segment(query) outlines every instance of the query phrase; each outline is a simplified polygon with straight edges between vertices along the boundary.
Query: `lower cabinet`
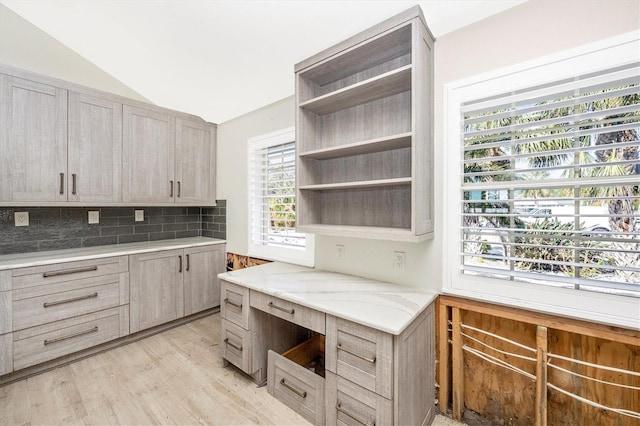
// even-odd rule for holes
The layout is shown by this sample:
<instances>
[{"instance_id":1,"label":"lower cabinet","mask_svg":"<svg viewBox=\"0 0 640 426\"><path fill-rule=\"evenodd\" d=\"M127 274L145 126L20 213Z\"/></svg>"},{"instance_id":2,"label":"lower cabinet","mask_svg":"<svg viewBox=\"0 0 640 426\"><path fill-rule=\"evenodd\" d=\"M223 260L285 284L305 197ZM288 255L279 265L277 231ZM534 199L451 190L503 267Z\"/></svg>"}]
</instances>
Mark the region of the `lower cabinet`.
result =
<instances>
[{"instance_id":1,"label":"lower cabinet","mask_svg":"<svg viewBox=\"0 0 640 426\"><path fill-rule=\"evenodd\" d=\"M184 315L187 316L208 309L215 307L220 305L220 286L217 274L224 272L226 254L224 245L217 245L215 246L203 246L184 249L185 272L184 275Z\"/></svg>"}]
</instances>

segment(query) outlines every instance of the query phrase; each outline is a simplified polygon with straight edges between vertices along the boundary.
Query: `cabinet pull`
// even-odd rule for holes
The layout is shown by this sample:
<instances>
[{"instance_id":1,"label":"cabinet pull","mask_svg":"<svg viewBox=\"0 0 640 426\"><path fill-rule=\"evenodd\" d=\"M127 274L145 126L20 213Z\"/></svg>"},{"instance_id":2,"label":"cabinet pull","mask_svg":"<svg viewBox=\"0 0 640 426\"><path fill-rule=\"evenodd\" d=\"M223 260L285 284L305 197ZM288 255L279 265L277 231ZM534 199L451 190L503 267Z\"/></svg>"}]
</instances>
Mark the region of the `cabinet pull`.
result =
<instances>
[{"instance_id":1,"label":"cabinet pull","mask_svg":"<svg viewBox=\"0 0 640 426\"><path fill-rule=\"evenodd\" d=\"M242 309L242 304L238 304L231 301L227 298L225 298L224 301L225 303L235 307L239 309Z\"/></svg>"},{"instance_id":2,"label":"cabinet pull","mask_svg":"<svg viewBox=\"0 0 640 426\"><path fill-rule=\"evenodd\" d=\"M98 326L96 326L92 328L91 329L82 331L62 337L57 338L49 340L44 340L44 346L54 343L62 341L68 339L86 334L92 333L98 331Z\"/></svg>"},{"instance_id":3,"label":"cabinet pull","mask_svg":"<svg viewBox=\"0 0 640 426\"><path fill-rule=\"evenodd\" d=\"M174 184L173 180L170 180L170 197L173 198L174 194Z\"/></svg>"},{"instance_id":4,"label":"cabinet pull","mask_svg":"<svg viewBox=\"0 0 640 426\"><path fill-rule=\"evenodd\" d=\"M51 302L47 302L43 303L43 307L46 308L52 306L69 303L77 301L89 299L98 297L98 293L96 291L95 293L88 295L81 296L73 298L57 301Z\"/></svg>"},{"instance_id":5,"label":"cabinet pull","mask_svg":"<svg viewBox=\"0 0 640 426\"><path fill-rule=\"evenodd\" d=\"M178 256L179 260L179 271L177 272L182 273L182 255L180 255Z\"/></svg>"},{"instance_id":6,"label":"cabinet pull","mask_svg":"<svg viewBox=\"0 0 640 426\"><path fill-rule=\"evenodd\" d=\"M60 173L60 192L59 192L62 196L64 193L64 173Z\"/></svg>"},{"instance_id":7,"label":"cabinet pull","mask_svg":"<svg viewBox=\"0 0 640 426\"><path fill-rule=\"evenodd\" d=\"M65 275L84 272L95 271L99 268L96 264L95 266L83 267L57 271L47 272L43 273L44 278L56 276Z\"/></svg>"},{"instance_id":8,"label":"cabinet pull","mask_svg":"<svg viewBox=\"0 0 640 426\"><path fill-rule=\"evenodd\" d=\"M307 392L306 391L302 391L298 389L286 382L284 378L282 378L280 382L281 385L298 395L298 396L302 398L306 398L307 394Z\"/></svg>"},{"instance_id":9,"label":"cabinet pull","mask_svg":"<svg viewBox=\"0 0 640 426\"><path fill-rule=\"evenodd\" d=\"M72 174L72 195L76 195L76 173Z\"/></svg>"},{"instance_id":10,"label":"cabinet pull","mask_svg":"<svg viewBox=\"0 0 640 426\"><path fill-rule=\"evenodd\" d=\"M186 256L186 271L188 272L190 268L190 256L188 253Z\"/></svg>"},{"instance_id":11,"label":"cabinet pull","mask_svg":"<svg viewBox=\"0 0 640 426\"><path fill-rule=\"evenodd\" d=\"M366 426L375 426L375 422L369 423L365 421L341 407L341 403L338 403L336 407L337 411L342 413L359 423Z\"/></svg>"},{"instance_id":12,"label":"cabinet pull","mask_svg":"<svg viewBox=\"0 0 640 426\"><path fill-rule=\"evenodd\" d=\"M341 343L338 343L337 348L339 350L341 350L361 359L371 363L375 363L376 362L376 358L375 356L371 358L359 354L349 349L342 347Z\"/></svg>"},{"instance_id":13,"label":"cabinet pull","mask_svg":"<svg viewBox=\"0 0 640 426\"><path fill-rule=\"evenodd\" d=\"M273 304L273 302L268 302L268 306L274 309L276 309L289 314L293 315L295 311L294 309L287 309Z\"/></svg>"},{"instance_id":14,"label":"cabinet pull","mask_svg":"<svg viewBox=\"0 0 640 426\"><path fill-rule=\"evenodd\" d=\"M228 337L227 339L226 337L224 340L224 343L228 345L241 352L242 352L243 349L242 346L238 346L229 341Z\"/></svg>"},{"instance_id":15,"label":"cabinet pull","mask_svg":"<svg viewBox=\"0 0 640 426\"><path fill-rule=\"evenodd\" d=\"M177 197L180 197L181 195L181 182L179 181L177 181Z\"/></svg>"}]
</instances>

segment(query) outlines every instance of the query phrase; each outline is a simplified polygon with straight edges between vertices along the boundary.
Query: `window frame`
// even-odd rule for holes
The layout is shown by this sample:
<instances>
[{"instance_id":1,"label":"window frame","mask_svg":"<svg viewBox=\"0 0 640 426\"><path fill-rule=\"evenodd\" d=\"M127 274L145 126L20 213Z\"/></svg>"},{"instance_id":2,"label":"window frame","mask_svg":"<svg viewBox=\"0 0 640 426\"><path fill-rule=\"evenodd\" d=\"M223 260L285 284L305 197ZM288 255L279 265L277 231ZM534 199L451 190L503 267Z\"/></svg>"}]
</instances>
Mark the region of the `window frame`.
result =
<instances>
[{"instance_id":1,"label":"window frame","mask_svg":"<svg viewBox=\"0 0 640 426\"><path fill-rule=\"evenodd\" d=\"M444 175L443 198L446 213L443 218L445 233L450 237L444 239L443 278L443 293L598 322L640 329L640 302L638 298L548 286L543 284L509 281L487 277L462 274L459 242L461 237L460 222L462 215L462 205L459 201L462 185L462 177L458 165L462 158L460 118L462 105L466 102L521 89L525 87L548 84L574 76L576 68L580 70L580 74L596 72L640 61L640 33L632 32L574 49L444 85L444 139L446 143L444 150L444 164L452 165Z\"/></svg>"},{"instance_id":2,"label":"window frame","mask_svg":"<svg viewBox=\"0 0 640 426\"><path fill-rule=\"evenodd\" d=\"M304 249L292 247L281 247L269 245L255 244L252 236L254 224L253 219L254 204L252 184L253 162L253 156L256 151L291 142L296 142L295 137L295 127L288 128L261 135L248 139L247 160L247 177L248 199L248 231L247 235L248 239L248 255L266 260L279 261L311 267L314 266L315 258L314 254L315 244L315 239L313 234L305 233L305 245Z\"/></svg>"}]
</instances>

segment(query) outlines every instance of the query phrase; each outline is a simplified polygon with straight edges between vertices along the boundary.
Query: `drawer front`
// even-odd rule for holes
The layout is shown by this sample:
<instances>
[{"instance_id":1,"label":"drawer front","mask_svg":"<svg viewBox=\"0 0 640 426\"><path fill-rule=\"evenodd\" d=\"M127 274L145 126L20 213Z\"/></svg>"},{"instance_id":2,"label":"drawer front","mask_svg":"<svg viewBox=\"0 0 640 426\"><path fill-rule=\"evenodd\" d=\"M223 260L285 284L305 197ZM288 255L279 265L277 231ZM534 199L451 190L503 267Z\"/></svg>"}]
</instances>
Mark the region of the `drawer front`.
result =
<instances>
[{"instance_id":1,"label":"drawer front","mask_svg":"<svg viewBox=\"0 0 640 426\"><path fill-rule=\"evenodd\" d=\"M128 283L126 274L116 274L101 277L51 284L14 291L13 302L13 326L15 331L30 327L94 312L128 303L128 297L122 293L127 293Z\"/></svg>"},{"instance_id":2,"label":"drawer front","mask_svg":"<svg viewBox=\"0 0 640 426\"><path fill-rule=\"evenodd\" d=\"M120 337L127 334L128 329L124 323L128 321L125 307L119 307L79 317L28 329L13 333L14 337L14 370L18 370L82 350Z\"/></svg>"},{"instance_id":3,"label":"drawer front","mask_svg":"<svg viewBox=\"0 0 640 426\"><path fill-rule=\"evenodd\" d=\"M357 385L327 370L325 383L326 389L326 425L393 425L393 405L392 401Z\"/></svg>"},{"instance_id":4,"label":"drawer front","mask_svg":"<svg viewBox=\"0 0 640 426\"><path fill-rule=\"evenodd\" d=\"M324 335L326 330L325 321L325 314L321 312L259 292L252 290L250 292L250 305L255 308L319 333Z\"/></svg>"},{"instance_id":5,"label":"drawer front","mask_svg":"<svg viewBox=\"0 0 640 426\"><path fill-rule=\"evenodd\" d=\"M35 267L14 269L12 278L13 290L18 289L80 279L90 278L107 275L120 273L128 271L128 256L120 256L107 258L55 264Z\"/></svg>"},{"instance_id":6,"label":"drawer front","mask_svg":"<svg viewBox=\"0 0 640 426\"><path fill-rule=\"evenodd\" d=\"M384 397L391 399L393 395L393 335L329 315L327 319L326 348L326 368L330 371Z\"/></svg>"},{"instance_id":7,"label":"drawer front","mask_svg":"<svg viewBox=\"0 0 640 426\"><path fill-rule=\"evenodd\" d=\"M249 303L249 289L238 285L223 281L221 281L221 318L240 326L245 329L249 329L249 312L250 308Z\"/></svg>"},{"instance_id":8,"label":"drawer front","mask_svg":"<svg viewBox=\"0 0 640 426\"><path fill-rule=\"evenodd\" d=\"M270 350L268 354L268 392L273 396L291 408L310 422L316 425L325 425L324 390L324 378L310 371L290 360Z\"/></svg>"},{"instance_id":9,"label":"drawer front","mask_svg":"<svg viewBox=\"0 0 640 426\"><path fill-rule=\"evenodd\" d=\"M243 371L248 374L252 374L251 355L252 336L250 331L244 329L235 324L225 320L221 320L221 335L222 357Z\"/></svg>"}]
</instances>

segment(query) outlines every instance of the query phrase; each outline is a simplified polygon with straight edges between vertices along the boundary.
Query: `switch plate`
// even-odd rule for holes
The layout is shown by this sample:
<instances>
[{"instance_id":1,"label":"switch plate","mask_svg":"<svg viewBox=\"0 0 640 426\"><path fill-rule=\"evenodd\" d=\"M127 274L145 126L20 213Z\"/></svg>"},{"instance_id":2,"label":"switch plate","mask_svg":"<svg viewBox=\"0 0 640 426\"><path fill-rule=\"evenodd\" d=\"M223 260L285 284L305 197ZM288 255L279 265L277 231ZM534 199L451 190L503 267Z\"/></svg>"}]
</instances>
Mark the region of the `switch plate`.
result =
<instances>
[{"instance_id":1,"label":"switch plate","mask_svg":"<svg viewBox=\"0 0 640 426\"><path fill-rule=\"evenodd\" d=\"M99 222L99 211L89 211L88 214L88 223L91 224L98 224Z\"/></svg>"},{"instance_id":2,"label":"switch plate","mask_svg":"<svg viewBox=\"0 0 640 426\"><path fill-rule=\"evenodd\" d=\"M15 226L17 227L22 226L28 226L29 224L29 213L27 212L15 212L14 215Z\"/></svg>"},{"instance_id":3,"label":"switch plate","mask_svg":"<svg viewBox=\"0 0 640 426\"><path fill-rule=\"evenodd\" d=\"M344 259L346 256L345 246L340 244L337 244L336 247L336 256L338 260L344 260Z\"/></svg>"},{"instance_id":4,"label":"switch plate","mask_svg":"<svg viewBox=\"0 0 640 426\"><path fill-rule=\"evenodd\" d=\"M405 270L406 256L405 252L395 251L393 253L393 269L398 270Z\"/></svg>"},{"instance_id":5,"label":"switch plate","mask_svg":"<svg viewBox=\"0 0 640 426\"><path fill-rule=\"evenodd\" d=\"M144 221L144 210L134 210L134 220L135 222L139 222Z\"/></svg>"}]
</instances>

